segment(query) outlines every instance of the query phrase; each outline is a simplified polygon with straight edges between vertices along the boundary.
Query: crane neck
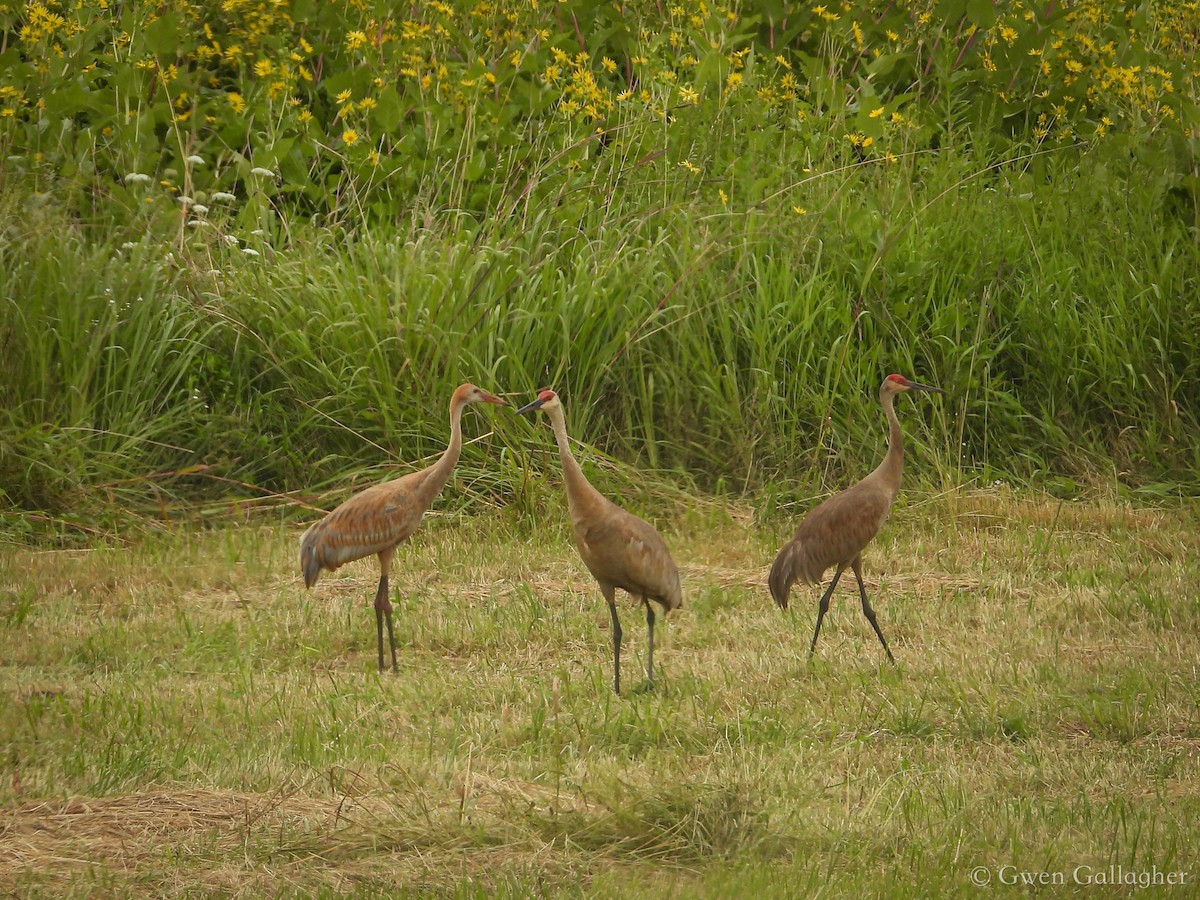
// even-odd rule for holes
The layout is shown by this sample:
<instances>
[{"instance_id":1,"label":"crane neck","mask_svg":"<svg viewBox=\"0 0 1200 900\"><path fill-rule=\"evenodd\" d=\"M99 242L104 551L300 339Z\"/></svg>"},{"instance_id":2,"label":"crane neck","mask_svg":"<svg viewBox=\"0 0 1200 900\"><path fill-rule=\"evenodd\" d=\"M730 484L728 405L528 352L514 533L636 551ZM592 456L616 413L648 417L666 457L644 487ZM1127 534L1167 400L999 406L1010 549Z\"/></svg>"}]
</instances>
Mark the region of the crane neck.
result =
<instances>
[{"instance_id":1,"label":"crane neck","mask_svg":"<svg viewBox=\"0 0 1200 900\"><path fill-rule=\"evenodd\" d=\"M570 449L564 413L560 405L545 411L549 414L555 436L564 475L565 487L569 504L576 512L591 501L600 497L597 491L590 485Z\"/></svg>"},{"instance_id":2,"label":"crane neck","mask_svg":"<svg viewBox=\"0 0 1200 900\"><path fill-rule=\"evenodd\" d=\"M424 481L424 487L436 494L444 487L460 457L462 446L462 437L461 416L466 403L455 397L450 404L450 439L448 445L439 458L427 471L428 475Z\"/></svg>"},{"instance_id":3,"label":"crane neck","mask_svg":"<svg viewBox=\"0 0 1200 900\"><path fill-rule=\"evenodd\" d=\"M903 434L894 407L894 393L881 388L880 399L889 428L888 447L886 455L877 469L892 488L894 493L898 491L903 468L904 454L904 443Z\"/></svg>"}]
</instances>

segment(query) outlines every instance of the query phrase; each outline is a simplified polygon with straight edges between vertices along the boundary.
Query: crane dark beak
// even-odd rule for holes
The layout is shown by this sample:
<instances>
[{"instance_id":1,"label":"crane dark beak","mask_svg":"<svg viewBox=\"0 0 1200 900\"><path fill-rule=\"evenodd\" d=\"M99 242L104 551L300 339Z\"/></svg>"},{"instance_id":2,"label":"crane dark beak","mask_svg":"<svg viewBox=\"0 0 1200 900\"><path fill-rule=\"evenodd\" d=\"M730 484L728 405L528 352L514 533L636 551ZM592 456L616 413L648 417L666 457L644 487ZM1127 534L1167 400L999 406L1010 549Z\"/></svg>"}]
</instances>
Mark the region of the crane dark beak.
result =
<instances>
[{"instance_id":1,"label":"crane dark beak","mask_svg":"<svg viewBox=\"0 0 1200 900\"><path fill-rule=\"evenodd\" d=\"M521 408L516 410L517 414L522 414L527 412L536 411L540 409L542 405L542 401L539 399L535 399L535 400Z\"/></svg>"},{"instance_id":2,"label":"crane dark beak","mask_svg":"<svg viewBox=\"0 0 1200 900\"><path fill-rule=\"evenodd\" d=\"M946 393L944 390L937 387L911 381L909 381L906 386L909 390L918 390L942 394Z\"/></svg>"}]
</instances>

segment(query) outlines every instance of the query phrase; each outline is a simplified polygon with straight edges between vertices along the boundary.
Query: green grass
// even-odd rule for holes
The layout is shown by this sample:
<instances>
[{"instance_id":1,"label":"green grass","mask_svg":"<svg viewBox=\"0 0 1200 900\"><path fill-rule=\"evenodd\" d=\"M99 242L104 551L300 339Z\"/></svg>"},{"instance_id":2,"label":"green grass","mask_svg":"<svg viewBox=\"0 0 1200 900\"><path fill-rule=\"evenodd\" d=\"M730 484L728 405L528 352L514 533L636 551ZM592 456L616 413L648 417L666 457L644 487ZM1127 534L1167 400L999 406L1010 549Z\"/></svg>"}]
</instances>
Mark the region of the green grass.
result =
<instances>
[{"instance_id":1,"label":"green grass","mask_svg":"<svg viewBox=\"0 0 1200 900\"><path fill-rule=\"evenodd\" d=\"M989 483L999 477L1041 482L1067 497L1119 486L1154 496L1194 493L1200 438L1195 400L1200 379L1200 308L1187 297L1200 272L1200 254L1179 223L1163 226L1168 182L1146 182L1106 149L1003 161L947 148L938 155L916 154L893 166L845 166L832 154L798 183L808 215L750 204L724 207L678 192L661 208L635 200L575 211L572 231L556 216L461 233L447 217L421 229L366 223L352 236L296 225L254 258L201 229L180 242L152 230L126 248L120 226L89 231L44 205L33 215L15 199L0 201L0 217L14 239L0 245L0 484L10 507L0 529L59 539L119 531L135 519L219 514L231 493L256 503L277 503L280 495L335 490L393 458L409 464L438 452L446 440L446 397L466 379L521 399L551 385L566 397L572 433L646 475L624 475L611 485L654 484L788 503L784 483L812 493L864 470L882 449L876 386L892 370L940 385L949 395L936 403L901 404L914 455L934 484ZM486 436L465 452L478 474L473 496L510 503L525 479L529 427L507 416L470 417L467 434Z\"/></svg>"},{"instance_id":2,"label":"green grass","mask_svg":"<svg viewBox=\"0 0 1200 900\"><path fill-rule=\"evenodd\" d=\"M868 556L868 586L899 665L888 666L849 586L838 590L813 660L806 657L818 592L808 588L781 614L764 590L766 566L791 527L781 516L755 524L748 508L705 503L662 524L684 574L685 606L660 629L657 692L642 694L645 628L632 604L624 606L626 696L611 695L607 610L567 540L559 488L550 484L542 524L532 529L512 512L435 515L401 555L395 595L400 674L377 675L370 598L376 576L370 561L352 564L305 592L294 566L295 528L249 525L198 531L185 527L80 551L12 547L0 550L0 759L0 888L18 895L154 896L202 893L517 896L535 894L609 896L973 895L972 867L1070 874L1076 865L1200 873L1197 659L1200 649L1196 509L1030 498L1006 490L906 496ZM458 480L439 508L452 509L465 484Z\"/></svg>"}]
</instances>

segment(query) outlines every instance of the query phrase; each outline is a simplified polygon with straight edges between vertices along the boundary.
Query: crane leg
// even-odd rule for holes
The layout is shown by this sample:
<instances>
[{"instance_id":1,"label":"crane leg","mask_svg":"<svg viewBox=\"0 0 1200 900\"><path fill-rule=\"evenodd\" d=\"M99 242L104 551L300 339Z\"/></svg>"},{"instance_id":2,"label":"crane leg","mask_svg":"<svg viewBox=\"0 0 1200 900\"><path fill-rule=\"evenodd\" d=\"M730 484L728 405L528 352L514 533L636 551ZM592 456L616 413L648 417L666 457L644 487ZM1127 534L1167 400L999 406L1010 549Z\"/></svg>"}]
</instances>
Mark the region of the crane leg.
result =
<instances>
[{"instance_id":1,"label":"crane leg","mask_svg":"<svg viewBox=\"0 0 1200 900\"><path fill-rule=\"evenodd\" d=\"M398 671L392 612L392 605L389 598L388 577L385 573L380 579L374 605L376 614L378 657L378 666L380 671L384 671L385 665L383 638L383 627L386 620L393 672Z\"/></svg>"},{"instance_id":2,"label":"crane leg","mask_svg":"<svg viewBox=\"0 0 1200 900\"><path fill-rule=\"evenodd\" d=\"M620 694L620 650L622 639L622 631L618 616L615 600L615 588L608 586L602 586L602 591L609 606L612 623L612 634L614 669L613 687L615 693Z\"/></svg>"},{"instance_id":3,"label":"crane leg","mask_svg":"<svg viewBox=\"0 0 1200 900\"><path fill-rule=\"evenodd\" d=\"M654 637L655 613L649 602L643 597L643 602L646 608L646 618L649 638L648 649L647 676L648 688L653 689L653 661Z\"/></svg>"},{"instance_id":4,"label":"crane leg","mask_svg":"<svg viewBox=\"0 0 1200 900\"><path fill-rule=\"evenodd\" d=\"M843 567L839 567L836 572L829 586L820 599L817 618L814 633L810 647L810 657L813 655L823 619L828 610L831 595L839 580L843 571Z\"/></svg>"},{"instance_id":5,"label":"crane leg","mask_svg":"<svg viewBox=\"0 0 1200 900\"><path fill-rule=\"evenodd\" d=\"M869 603L861 574L861 560L857 558L851 563L857 581L861 598L863 611L878 637L890 662L894 665L895 660L878 624L875 614Z\"/></svg>"}]
</instances>

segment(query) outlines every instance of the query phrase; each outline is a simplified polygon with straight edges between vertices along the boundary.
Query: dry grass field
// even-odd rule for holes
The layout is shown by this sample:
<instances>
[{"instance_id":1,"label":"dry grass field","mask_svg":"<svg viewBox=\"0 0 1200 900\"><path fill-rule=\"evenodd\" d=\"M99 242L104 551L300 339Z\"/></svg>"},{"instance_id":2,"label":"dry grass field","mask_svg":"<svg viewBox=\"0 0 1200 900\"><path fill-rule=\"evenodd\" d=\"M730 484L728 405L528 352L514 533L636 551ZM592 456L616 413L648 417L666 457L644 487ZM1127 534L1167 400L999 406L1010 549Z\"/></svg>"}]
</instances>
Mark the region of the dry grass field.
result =
<instances>
[{"instance_id":1,"label":"dry grass field","mask_svg":"<svg viewBox=\"0 0 1200 900\"><path fill-rule=\"evenodd\" d=\"M868 589L899 664L891 667L860 611L852 579L839 585L814 658L806 657L819 590L799 589L783 614L765 591L766 568L790 526L756 526L747 510L708 506L663 529L683 570L685 605L660 628L656 692L643 692L645 625L633 603L625 605L624 697L612 695L608 611L569 544L561 519L528 534L500 512L462 519L434 515L399 557L396 616L400 674L375 672L374 562L353 563L305 592L294 562L298 528L248 526L176 531L82 551L0 548L0 894L18 896L377 895L665 897L974 895L985 877L998 892L1094 891L1097 878L1185 878L1185 885L1153 884L1143 895L1192 895L1200 881L1200 512L1193 505L1146 509L1113 502L1067 502L1003 491L906 494L868 556ZM1020 878L1062 880L1056 889L1004 884Z\"/></svg>"}]
</instances>

